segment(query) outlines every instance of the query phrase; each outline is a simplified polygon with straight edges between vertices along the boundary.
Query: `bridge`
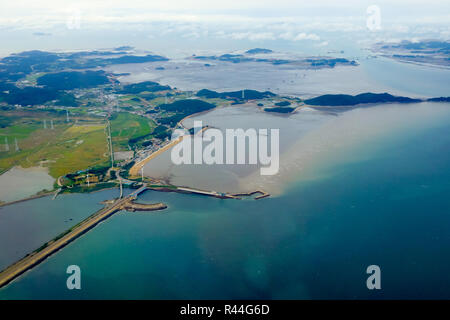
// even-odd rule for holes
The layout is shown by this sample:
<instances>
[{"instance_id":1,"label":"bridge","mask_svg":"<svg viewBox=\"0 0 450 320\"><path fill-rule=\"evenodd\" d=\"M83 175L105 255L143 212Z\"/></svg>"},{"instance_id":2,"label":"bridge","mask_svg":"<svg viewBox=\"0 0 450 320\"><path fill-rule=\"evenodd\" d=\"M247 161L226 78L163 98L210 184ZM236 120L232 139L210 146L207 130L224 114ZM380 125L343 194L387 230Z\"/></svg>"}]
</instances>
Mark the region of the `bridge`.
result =
<instances>
[{"instance_id":1,"label":"bridge","mask_svg":"<svg viewBox=\"0 0 450 320\"><path fill-rule=\"evenodd\" d=\"M71 229L62 234L58 237L46 243L39 249L33 252L0 272L0 288L6 285L24 273L40 263L50 256L93 228L103 221L110 217L115 213L128 207L134 207L130 203L140 194L147 189L147 185L144 185L124 198L120 198L111 204L98 211ZM156 210L165 208L158 203L154 210Z\"/></svg>"}]
</instances>

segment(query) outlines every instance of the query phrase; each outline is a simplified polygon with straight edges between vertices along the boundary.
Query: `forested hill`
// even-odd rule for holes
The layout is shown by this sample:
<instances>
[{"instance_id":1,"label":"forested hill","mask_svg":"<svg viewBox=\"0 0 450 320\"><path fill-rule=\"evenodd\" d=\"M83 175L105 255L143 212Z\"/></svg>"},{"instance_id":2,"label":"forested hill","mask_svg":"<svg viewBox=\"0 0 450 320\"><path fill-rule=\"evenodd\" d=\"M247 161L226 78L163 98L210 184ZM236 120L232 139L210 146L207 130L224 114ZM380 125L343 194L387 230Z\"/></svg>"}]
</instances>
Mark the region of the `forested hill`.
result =
<instances>
[{"instance_id":1,"label":"forested hill","mask_svg":"<svg viewBox=\"0 0 450 320\"><path fill-rule=\"evenodd\" d=\"M226 92L218 92L206 89L201 89L203 90L198 91L196 95L200 97L211 98L234 99L261 99L266 98L273 97L276 95L269 91L262 92L254 90L249 90L247 89L238 91Z\"/></svg>"},{"instance_id":2,"label":"forested hill","mask_svg":"<svg viewBox=\"0 0 450 320\"><path fill-rule=\"evenodd\" d=\"M349 106L361 104L378 103L409 103L420 102L424 100L406 97L398 96L394 96L390 94L386 93L363 93L358 95L336 94L329 94L320 96L310 99L304 101L307 105L324 106Z\"/></svg>"}]
</instances>

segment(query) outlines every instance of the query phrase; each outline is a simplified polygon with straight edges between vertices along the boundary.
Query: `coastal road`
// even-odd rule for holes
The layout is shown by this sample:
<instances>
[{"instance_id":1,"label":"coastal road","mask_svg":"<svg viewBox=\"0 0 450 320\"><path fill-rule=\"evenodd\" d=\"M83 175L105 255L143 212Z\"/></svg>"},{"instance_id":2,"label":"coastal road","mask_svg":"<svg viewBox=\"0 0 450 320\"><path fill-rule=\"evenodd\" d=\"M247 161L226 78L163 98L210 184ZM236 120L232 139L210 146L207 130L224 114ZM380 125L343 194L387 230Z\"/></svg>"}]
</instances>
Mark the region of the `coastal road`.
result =
<instances>
[{"instance_id":1,"label":"coastal road","mask_svg":"<svg viewBox=\"0 0 450 320\"><path fill-rule=\"evenodd\" d=\"M0 288L6 285L22 274L34 267L51 255L64 247L71 242L97 225L102 221L108 218L118 211L119 211L131 200L147 188L145 184L144 186L124 198L118 200L113 204L98 211L77 225L66 234L57 240L48 242L46 247L39 251L36 251L28 255L12 265L8 267L0 273Z\"/></svg>"}]
</instances>

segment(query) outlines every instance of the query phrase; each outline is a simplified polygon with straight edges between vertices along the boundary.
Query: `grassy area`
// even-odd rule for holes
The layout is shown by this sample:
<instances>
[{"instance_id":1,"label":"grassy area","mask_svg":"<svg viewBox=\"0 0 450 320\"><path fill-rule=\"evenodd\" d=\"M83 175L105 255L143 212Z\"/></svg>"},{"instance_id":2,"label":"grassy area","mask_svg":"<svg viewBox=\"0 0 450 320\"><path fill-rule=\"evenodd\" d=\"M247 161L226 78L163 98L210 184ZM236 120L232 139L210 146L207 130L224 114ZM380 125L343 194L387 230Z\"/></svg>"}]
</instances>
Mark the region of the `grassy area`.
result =
<instances>
[{"instance_id":1,"label":"grassy area","mask_svg":"<svg viewBox=\"0 0 450 320\"><path fill-rule=\"evenodd\" d=\"M37 83L37 79L42 76L46 74L45 72L39 72L37 73L33 73L26 76L25 80L30 81L28 82L32 85L36 85Z\"/></svg>"},{"instance_id":2,"label":"grassy area","mask_svg":"<svg viewBox=\"0 0 450 320\"><path fill-rule=\"evenodd\" d=\"M152 120L141 116L128 113L120 113L115 115L111 121L111 133L114 151L120 151L129 150L128 145L130 144L130 140L137 140L141 137L145 137L152 133L156 125Z\"/></svg>"},{"instance_id":3,"label":"grassy area","mask_svg":"<svg viewBox=\"0 0 450 320\"><path fill-rule=\"evenodd\" d=\"M124 96L119 99L120 106L130 106L139 107L143 105L144 103L140 98L139 96L135 95L126 95L128 96Z\"/></svg>"},{"instance_id":4,"label":"grassy area","mask_svg":"<svg viewBox=\"0 0 450 320\"><path fill-rule=\"evenodd\" d=\"M62 175L96 165L105 163L109 160L105 128L105 124L95 120L86 118L81 124L66 123L64 117L46 113L34 112L13 112L7 115L12 121L10 125L0 129L0 142L1 146L0 159L0 172L4 172L13 166L31 167L41 165L48 167L51 175L56 178ZM10 150L6 153L4 143L7 136ZM50 129L50 115L54 123L54 130ZM47 119L47 130L43 126L43 119ZM18 142L19 152L15 148L15 138Z\"/></svg>"},{"instance_id":5,"label":"grassy area","mask_svg":"<svg viewBox=\"0 0 450 320\"><path fill-rule=\"evenodd\" d=\"M93 192L105 189L116 187L118 186L118 184L114 182L107 182L103 183L98 183L89 187L85 186L75 186L71 188L67 188L63 190L63 193L86 193Z\"/></svg>"},{"instance_id":6,"label":"grassy area","mask_svg":"<svg viewBox=\"0 0 450 320\"><path fill-rule=\"evenodd\" d=\"M232 103L228 100L219 98L208 98L200 97L199 99L204 101L208 103L214 104L218 106L225 105L229 105Z\"/></svg>"}]
</instances>

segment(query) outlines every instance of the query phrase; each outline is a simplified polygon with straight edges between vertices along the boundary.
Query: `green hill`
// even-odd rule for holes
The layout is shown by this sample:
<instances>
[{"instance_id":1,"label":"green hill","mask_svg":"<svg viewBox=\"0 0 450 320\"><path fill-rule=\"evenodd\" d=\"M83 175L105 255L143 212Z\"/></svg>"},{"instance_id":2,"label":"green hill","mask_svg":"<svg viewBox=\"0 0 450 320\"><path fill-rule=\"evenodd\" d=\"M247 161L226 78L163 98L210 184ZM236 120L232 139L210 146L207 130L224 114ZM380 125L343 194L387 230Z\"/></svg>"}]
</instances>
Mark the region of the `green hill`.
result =
<instances>
[{"instance_id":1,"label":"green hill","mask_svg":"<svg viewBox=\"0 0 450 320\"><path fill-rule=\"evenodd\" d=\"M387 93L363 93L354 96L350 95L342 94L329 94L306 100L305 99L305 103L309 105L324 106L349 106L361 104L376 103L411 103L423 101L420 99L415 99L407 97L398 96L394 96Z\"/></svg>"}]
</instances>

